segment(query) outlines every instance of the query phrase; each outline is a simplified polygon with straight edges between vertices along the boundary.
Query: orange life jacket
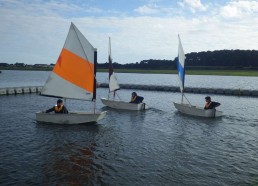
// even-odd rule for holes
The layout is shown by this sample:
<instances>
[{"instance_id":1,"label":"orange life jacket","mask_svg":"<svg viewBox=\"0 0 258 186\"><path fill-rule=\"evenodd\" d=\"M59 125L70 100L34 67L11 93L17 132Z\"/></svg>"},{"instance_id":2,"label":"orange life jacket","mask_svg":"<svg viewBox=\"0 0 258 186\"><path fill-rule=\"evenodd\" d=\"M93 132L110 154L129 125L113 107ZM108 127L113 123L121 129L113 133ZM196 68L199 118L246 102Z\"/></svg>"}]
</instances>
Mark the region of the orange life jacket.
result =
<instances>
[{"instance_id":1,"label":"orange life jacket","mask_svg":"<svg viewBox=\"0 0 258 186\"><path fill-rule=\"evenodd\" d=\"M63 106L64 105L59 106L61 107L55 106L55 110L56 112L60 112L62 110Z\"/></svg>"}]
</instances>

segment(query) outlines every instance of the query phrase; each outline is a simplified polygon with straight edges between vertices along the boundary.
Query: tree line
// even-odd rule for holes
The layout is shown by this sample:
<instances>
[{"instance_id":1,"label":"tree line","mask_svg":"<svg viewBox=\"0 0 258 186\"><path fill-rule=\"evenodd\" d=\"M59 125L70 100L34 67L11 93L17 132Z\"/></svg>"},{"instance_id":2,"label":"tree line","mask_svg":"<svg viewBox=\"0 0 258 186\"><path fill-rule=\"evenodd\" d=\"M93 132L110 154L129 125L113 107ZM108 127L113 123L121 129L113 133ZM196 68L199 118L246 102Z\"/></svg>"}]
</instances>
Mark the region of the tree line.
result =
<instances>
[{"instance_id":1,"label":"tree line","mask_svg":"<svg viewBox=\"0 0 258 186\"><path fill-rule=\"evenodd\" d=\"M197 52L193 52L186 55L185 68L190 69L258 69L258 50L217 50L215 51ZM141 62L122 64L116 63L118 62L113 62L113 67L116 69L148 69L152 70L156 69L162 70L169 69L173 70L177 68L177 57L172 60L162 60L156 59L142 60ZM97 67L100 68L107 69L109 66L108 62L104 63L99 63Z\"/></svg>"}]
</instances>

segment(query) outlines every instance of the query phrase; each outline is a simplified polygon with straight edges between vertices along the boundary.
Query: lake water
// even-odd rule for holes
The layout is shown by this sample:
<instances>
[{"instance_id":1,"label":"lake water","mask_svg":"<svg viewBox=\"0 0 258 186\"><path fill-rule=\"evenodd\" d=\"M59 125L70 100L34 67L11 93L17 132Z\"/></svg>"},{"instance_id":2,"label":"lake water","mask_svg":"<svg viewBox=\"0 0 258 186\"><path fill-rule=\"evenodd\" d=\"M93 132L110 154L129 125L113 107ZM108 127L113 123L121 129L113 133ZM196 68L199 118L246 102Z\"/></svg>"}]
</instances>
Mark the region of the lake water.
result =
<instances>
[{"instance_id":1,"label":"lake water","mask_svg":"<svg viewBox=\"0 0 258 186\"><path fill-rule=\"evenodd\" d=\"M72 126L62 125L40 124L35 121L35 112L52 107L57 99L39 96L35 94L0 96L0 143L1 147L0 156L0 185L130 185L254 185L258 184L258 112L258 98L215 95L210 95L213 99L223 104L218 108L224 112L224 117L216 119L206 119L186 116L177 112L173 105L173 101L178 101L181 97L179 93L137 90L138 94L145 97L145 101L152 109L143 112L127 111L119 111L105 108L99 98L107 96L108 89L99 88L97 94L97 110L108 110L107 116L97 124ZM68 100L66 104L69 110L88 110L93 108L91 102ZM44 73L46 79L49 72L25 72L26 78L30 77L31 81L37 85L43 84L39 77ZM15 77L17 73L13 72L11 82L1 82L1 86L11 84L17 86L29 85L30 81ZM203 106L205 95L198 94L187 94L188 99L194 104ZM132 90L120 90L119 95L121 99L129 101ZM144 75L137 74L142 79L146 79ZM174 77L170 75L160 75L168 78ZM154 75L156 79L159 75Z\"/></svg>"},{"instance_id":2,"label":"lake water","mask_svg":"<svg viewBox=\"0 0 258 186\"><path fill-rule=\"evenodd\" d=\"M191 87L214 88L224 88L241 89L258 90L258 77L251 77L229 76L214 76L192 75L186 75L185 87ZM0 75L0 88L10 87L25 86L43 86L48 77L50 73L49 71L3 71ZM128 84L158 85L178 86L178 76L174 74L147 74L125 73L117 73L116 75L119 83ZM97 82L103 83L108 82L108 73L97 73Z\"/></svg>"}]
</instances>

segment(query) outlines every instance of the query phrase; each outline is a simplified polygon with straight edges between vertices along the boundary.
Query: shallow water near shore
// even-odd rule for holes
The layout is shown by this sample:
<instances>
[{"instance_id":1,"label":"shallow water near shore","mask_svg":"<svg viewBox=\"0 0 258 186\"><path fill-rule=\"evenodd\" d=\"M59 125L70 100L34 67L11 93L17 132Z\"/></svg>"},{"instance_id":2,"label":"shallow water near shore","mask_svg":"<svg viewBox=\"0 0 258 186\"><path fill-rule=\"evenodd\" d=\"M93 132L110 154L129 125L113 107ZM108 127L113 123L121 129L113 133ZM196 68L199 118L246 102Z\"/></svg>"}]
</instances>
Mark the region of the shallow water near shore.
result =
<instances>
[{"instance_id":1,"label":"shallow water near shore","mask_svg":"<svg viewBox=\"0 0 258 186\"><path fill-rule=\"evenodd\" d=\"M211 95L212 99L223 104L218 108L224 112L223 118L211 119L186 116L177 112L173 105L173 101L179 101L181 97L179 93L137 90L137 93L145 97L145 102L152 108L143 112L113 110L103 106L100 101L100 97L106 97L108 90L100 87L97 92L97 110L108 110L107 116L97 124L68 126L64 125L40 124L35 121L35 112L49 108L55 103L56 99L52 98L39 96L35 94L0 96L0 118L1 122L0 129L1 156L0 167L0 185L81 185L211 185L253 185L258 184L258 139L257 135L258 131L257 98ZM69 110L88 110L94 108L90 102L67 100L66 104ZM187 94L188 99L194 104L203 106L205 95L195 94ZM125 101L130 99L131 90L119 90L119 96Z\"/></svg>"}]
</instances>

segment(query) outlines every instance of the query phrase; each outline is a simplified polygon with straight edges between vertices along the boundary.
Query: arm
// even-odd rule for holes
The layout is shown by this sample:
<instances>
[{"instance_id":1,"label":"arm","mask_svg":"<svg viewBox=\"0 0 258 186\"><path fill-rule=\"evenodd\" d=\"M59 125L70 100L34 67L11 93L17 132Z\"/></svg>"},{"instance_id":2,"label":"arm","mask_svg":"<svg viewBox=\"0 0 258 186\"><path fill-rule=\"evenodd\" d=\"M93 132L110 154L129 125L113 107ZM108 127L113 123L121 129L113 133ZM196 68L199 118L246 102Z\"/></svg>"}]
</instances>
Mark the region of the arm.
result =
<instances>
[{"instance_id":1,"label":"arm","mask_svg":"<svg viewBox=\"0 0 258 186\"><path fill-rule=\"evenodd\" d=\"M212 109L210 107L212 102L208 102L210 103L206 103L204 109Z\"/></svg>"},{"instance_id":2,"label":"arm","mask_svg":"<svg viewBox=\"0 0 258 186\"><path fill-rule=\"evenodd\" d=\"M128 103L136 103L136 100L137 96L133 97L132 97L130 102Z\"/></svg>"},{"instance_id":3,"label":"arm","mask_svg":"<svg viewBox=\"0 0 258 186\"><path fill-rule=\"evenodd\" d=\"M47 110L46 109L46 113L53 112L54 111L54 107L51 108Z\"/></svg>"},{"instance_id":4,"label":"arm","mask_svg":"<svg viewBox=\"0 0 258 186\"><path fill-rule=\"evenodd\" d=\"M212 102L212 103L211 107L214 108L215 108L221 105L219 102Z\"/></svg>"},{"instance_id":5,"label":"arm","mask_svg":"<svg viewBox=\"0 0 258 186\"><path fill-rule=\"evenodd\" d=\"M63 108L63 112L64 114L68 114L68 111L66 107L64 105Z\"/></svg>"},{"instance_id":6,"label":"arm","mask_svg":"<svg viewBox=\"0 0 258 186\"><path fill-rule=\"evenodd\" d=\"M144 97L138 96L137 97L136 102L138 103L142 103L142 102L144 99Z\"/></svg>"}]
</instances>

